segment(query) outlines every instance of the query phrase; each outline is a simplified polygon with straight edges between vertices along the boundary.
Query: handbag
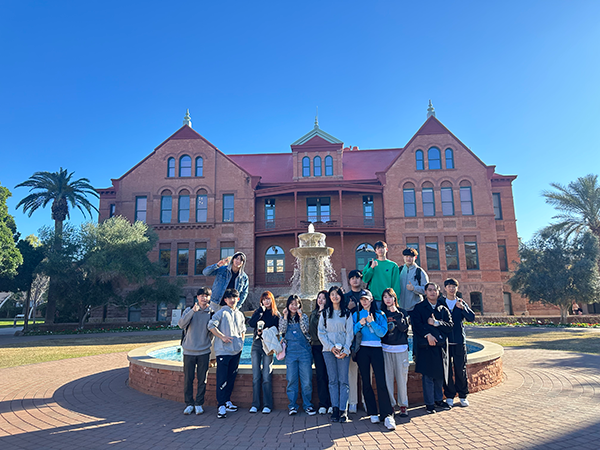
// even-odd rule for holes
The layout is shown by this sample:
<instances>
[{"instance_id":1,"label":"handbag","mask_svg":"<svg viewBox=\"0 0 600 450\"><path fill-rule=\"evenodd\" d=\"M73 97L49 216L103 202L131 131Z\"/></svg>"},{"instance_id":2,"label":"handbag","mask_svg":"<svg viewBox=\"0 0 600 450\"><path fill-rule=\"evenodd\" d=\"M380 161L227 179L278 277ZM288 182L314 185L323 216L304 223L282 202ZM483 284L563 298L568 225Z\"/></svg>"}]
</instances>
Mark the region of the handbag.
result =
<instances>
[{"instance_id":1,"label":"handbag","mask_svg":"<svg viewBox=\"0 0 600 450\"><path fill-rule=\"evenodd\" d=\"M352 360L356 362L357 358L357 354L360 349L360 347L362 340L362 332L360 331L354 335L352 343L350 348Z\"/></svg>"},{"instance_id":2,"label":"handbag","mask_svg":"<svg viewBox=\"0 0 600 450\"><path fill-rule=\"evenodd\" d=\"M286 355L286 349L287 345L285 340L283 339L282 338L281 345L282 349L281 352L277 353L276 356L277 360L279 360L280 361L284 359Z\"/></svg>"}]
</instances>

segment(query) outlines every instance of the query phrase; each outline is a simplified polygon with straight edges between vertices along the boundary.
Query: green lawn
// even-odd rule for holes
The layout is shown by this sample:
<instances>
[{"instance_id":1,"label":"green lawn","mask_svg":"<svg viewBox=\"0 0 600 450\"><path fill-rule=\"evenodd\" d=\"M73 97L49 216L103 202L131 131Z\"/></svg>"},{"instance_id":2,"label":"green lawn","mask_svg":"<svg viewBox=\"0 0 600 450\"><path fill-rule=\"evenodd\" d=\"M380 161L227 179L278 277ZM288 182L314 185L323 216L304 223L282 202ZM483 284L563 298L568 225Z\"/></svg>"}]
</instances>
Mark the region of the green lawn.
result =
<instances>
[{"instance_id":1,"label":"green lawn","mask_svg":"<svg viewBox=\"0 0 600 450\"><path fill-rule=\"evenodd\" d=\"M0 319L0 328L6 328L13 327L14 321L14 319ZM36 320L36 324L42 324L46 321L45 320L44 318L37 318ZM24 326L24 321L25 320L21 319L17 321L17 326ZM31 319L29 322L30 325L34 323Z\"/></svg>"},{"instance_id":2,"label":"green lawn","mask_svg":"<svg viewBox=\"0 0 600 450\"><path fill-rule=\"evenodd\" d=\"M0 368L4 368L41 362L103 354L129 351L140 346L172 340L179 339L182 334L178 331L159 334L133 335L126 333L95 334L69 338L56 338L50 337L40 340L31 340L19 339L18 343L7 344L0 348ZM488 340L499 344L505 347L525 347L537 349L570 351L596 354L600 354L600 329L592 329L517 327L468 327L467 336L471 338Z\"/></svg>"},{"instance_id":3,"label":"green lawn","mask_svg":"<svg viewBox=\"0 0 600 450\"><path fill-rule=\"evenodd\" d=\"M165 333L159 336L155 334L136 336L127 333L105 334L97 334L84 337L57 339L48 338L43 340L27 341L22 340L18 343L7 344L0 348L0 368L4 368L50 361L111 353L126 352L141 346L181 338L181 331L172 333Z\"/></svg>"}]
</instances>

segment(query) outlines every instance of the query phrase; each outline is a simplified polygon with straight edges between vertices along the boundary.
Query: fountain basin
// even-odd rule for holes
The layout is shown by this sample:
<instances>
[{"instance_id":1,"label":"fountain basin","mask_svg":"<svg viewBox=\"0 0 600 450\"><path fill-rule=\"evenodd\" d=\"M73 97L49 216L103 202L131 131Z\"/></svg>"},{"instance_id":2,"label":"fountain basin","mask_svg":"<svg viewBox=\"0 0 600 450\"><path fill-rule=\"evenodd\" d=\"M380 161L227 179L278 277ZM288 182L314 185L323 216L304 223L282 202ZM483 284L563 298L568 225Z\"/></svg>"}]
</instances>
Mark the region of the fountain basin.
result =
<instances>
[{"instance_id":1,"label":"fountain basin","mask_svg":"<svg viewBox=\"0 0 600 450\"><path fill-rule=\"evenodd\" d=\"M128 353L129 367L129 386L143 393L183 403L183 390L184 382L182 362L158 359L148 354L169 347L177 346L180 341L174 340L155 345L141 347ZM503 349L500 345L481 340L468 340L468 344L481 350L467 354L467 370L470 393L494 387L503 381L502 360ZM250 408L252 400L252 370L250 364L240 364L238 375L232 397L233 403L243 408ZM279 409L287 409L288 401L286 393L287 384L284 365L274 365L273 374L273 386L274 408ZM409 369L408 392L410 405L421 403L423 399L420 374L414 372L414 365L412 362ZM216 368L210 368L209 373L205 401L205 405L216 406ZM318 401L317 390L313 388L313 403ZM313 380L313 386L316 386L316 376Z\"/></svg>"}]
</instances>

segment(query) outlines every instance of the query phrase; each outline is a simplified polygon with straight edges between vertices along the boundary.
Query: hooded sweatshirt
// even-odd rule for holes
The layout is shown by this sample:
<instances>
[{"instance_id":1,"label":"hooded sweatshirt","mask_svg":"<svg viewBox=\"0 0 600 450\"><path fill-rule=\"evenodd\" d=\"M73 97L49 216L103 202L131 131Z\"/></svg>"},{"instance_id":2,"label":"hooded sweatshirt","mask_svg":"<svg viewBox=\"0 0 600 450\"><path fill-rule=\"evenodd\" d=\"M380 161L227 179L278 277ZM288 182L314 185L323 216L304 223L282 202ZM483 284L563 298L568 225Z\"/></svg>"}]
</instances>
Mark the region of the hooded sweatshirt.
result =
<instances>
[{"instance_id":1,"label":"hooded sweatshirt","mask_svg":"<svg viewBox=\"0 0 600 450\"><path fill-rule=\"evenodd\" d=\"M236 355L242 351L246 329L244 314L237 309L233 310L228 306L224 306L217 312L213 316L208 325L209 330L216 328L223 334L232 338L232 343L225 343L219 338L215 339L214 347L216 356L232 355Z\"/></svg>"},{"instance_id":2,"label":"hooded sweatshirt","mask_svg":"<svg viewBox=\"0 0 600 450\"><path fill-rule=\"evenodd\" d=\"M233 259L240 255L243 257L243 263L239 270L238 276L235 280L235 287L241 295L236 308L240 309L248 294L248 287L249 281L244 269L246 264L246 255L241 252L236 252L232 257L229 264L218 267L216 263L206 267L203 271L203 276L216 276L212 286L211 306L216 312L222 307L220 303L234 273L231 268Z\"/></svg>"},{"instance_id":3,"label":"hooded sweatshirt","mask_svg":"<svg viewBox=\"0 0 600 450\"><path fill-rule=\"evenodd\" d=\"M197 356L206 354L211 352L212 343L214 336L207 328L209 321L212 318L213 312L209 305L207 307L196 312L190 307L186 308L178 322L178 326L185 331L185 336L182 343L183 355Z\"/></svg>"}]
</instances>

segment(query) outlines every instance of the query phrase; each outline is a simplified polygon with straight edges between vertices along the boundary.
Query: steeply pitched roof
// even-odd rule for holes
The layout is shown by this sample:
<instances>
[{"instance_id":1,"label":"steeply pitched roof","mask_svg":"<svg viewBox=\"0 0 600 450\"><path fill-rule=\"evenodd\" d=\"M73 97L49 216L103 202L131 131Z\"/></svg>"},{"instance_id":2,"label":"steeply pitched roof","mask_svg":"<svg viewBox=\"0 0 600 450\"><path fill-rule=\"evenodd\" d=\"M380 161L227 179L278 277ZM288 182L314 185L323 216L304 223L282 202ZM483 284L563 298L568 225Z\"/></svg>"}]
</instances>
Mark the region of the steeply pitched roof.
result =
<instances>
[{"instance_id":1,"label":"steeply pitched roof","mask_svg":"<svg viewBox=\"0 0 600 450\"><path fill-rule=\"evenodd\" d=\"M251 175L261 177L261 183L287 183L292 181L293 176L292 157L292 153L275 153L273 154L250 154L228 155L228 158L244 169Z\"/></svg>"},{"instance_id":2,"label":"steeply pitched roof","mask_svg":"<svg viewBox=\"0 0 600 450\"><path fill-rule=\"evenodd\" d=\"M303 145L316 136L317 136L323 139L328 143L333 144L343 144L340 140L327 133L319 128L318 124L315 124L314 129L307 133L303 136L291 144L292 146Z\"/></svg>"},{"instance_id":3,"label":"steeply pitched roof","mask_svg":"<svg viewBox=\"0 0 600 450\"><path fill-rule=\"evenodd\" d=\"M377 179L376 173L384 171L400 153L402 149L378 149L376 150L345 151L343 155L343 172L344 180L358 180Z\"/></svg>"}]
</instances>

